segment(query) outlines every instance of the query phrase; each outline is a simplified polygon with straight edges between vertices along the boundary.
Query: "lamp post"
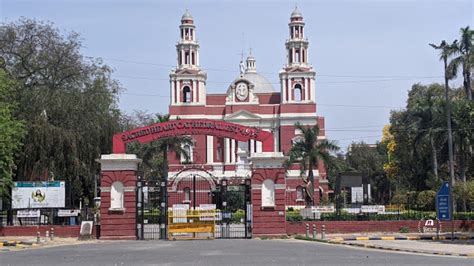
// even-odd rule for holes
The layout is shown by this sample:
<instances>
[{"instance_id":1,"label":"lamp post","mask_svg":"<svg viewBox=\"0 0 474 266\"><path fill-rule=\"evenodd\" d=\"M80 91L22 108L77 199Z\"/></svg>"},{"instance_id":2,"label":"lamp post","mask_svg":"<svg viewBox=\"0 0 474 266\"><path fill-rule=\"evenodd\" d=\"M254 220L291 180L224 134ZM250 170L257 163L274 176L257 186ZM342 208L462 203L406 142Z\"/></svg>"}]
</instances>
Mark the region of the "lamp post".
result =
<instances>
[{"instance_id":1,"label":"lamp post","mask_svg":"<svg viewBox=\"0 0 474 266\"><path fill-rule=\"evenodd\" d=\"M407 192L407 208L408 216L410 216L410 192Z\"/></svg>"}]
</instances>

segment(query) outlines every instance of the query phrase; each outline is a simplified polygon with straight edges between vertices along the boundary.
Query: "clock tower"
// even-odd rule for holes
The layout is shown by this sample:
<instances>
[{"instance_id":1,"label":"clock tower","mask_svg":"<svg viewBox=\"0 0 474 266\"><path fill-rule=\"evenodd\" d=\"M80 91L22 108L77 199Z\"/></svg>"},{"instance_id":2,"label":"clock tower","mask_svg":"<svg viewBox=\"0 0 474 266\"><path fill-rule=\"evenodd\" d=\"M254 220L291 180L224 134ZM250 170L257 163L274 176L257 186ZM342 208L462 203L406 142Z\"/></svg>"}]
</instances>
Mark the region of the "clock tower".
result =
<instances>
[{"instance_id":1,"label":"clock tower","mask_svg":"<svg viewBox=\"0 0 474 266\"><path fill-rule=\"evenodd\" d=\"M180 39L176 45L177 55L177 67L170 72L170 92L171 98L170 105L175 106L206 105L206 84L207 74L200 68L199 51L199 44L196 38L196 28L192 17L187 9L185 13L182 17L180 27Z\"/></svg>"}]
</instances>

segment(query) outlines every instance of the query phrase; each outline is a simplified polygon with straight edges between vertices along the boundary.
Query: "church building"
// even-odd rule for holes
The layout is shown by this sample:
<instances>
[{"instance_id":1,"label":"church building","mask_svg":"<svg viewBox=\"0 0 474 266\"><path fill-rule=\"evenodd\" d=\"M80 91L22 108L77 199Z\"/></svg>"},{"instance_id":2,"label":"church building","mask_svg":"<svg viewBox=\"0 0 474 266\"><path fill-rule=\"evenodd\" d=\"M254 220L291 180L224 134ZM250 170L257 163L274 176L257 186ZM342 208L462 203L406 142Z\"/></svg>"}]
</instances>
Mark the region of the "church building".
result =
<instances>
[{"instance_id":1,"label":"church building","mask_svg":"<svg viewBox=\"0 0 474 266\"><path fill-rule=\"evenodd\" d=\"M315 70L308 61L309 42L305 35L305 23L301 12L296 7L290 17L288 35L284 48L286 52L285 65L279 72L279 87L275 86L265 77L259 73L256 57L250 52L245 62L240 62L240 74L222 88L222 93L210 94L206 92L207 73L201 65L197 30L192 16L187 10L182 17L179 29L180 41L176 44L177 66L170 72L170 100L169 109L170 119L214 119L254 127L273 133L274 141L274 151L281 152L286 156L294 143L302 136L295 126L296 121L306 126L318 124L321 129L319 139L325 139L324 124L324 117L317 115ZM169 204L191 204L198 199L190 195L197 177L203 185L199 185L198 192L204 194L194 204L205 204L212 203L212 191L224 180L230 185L240 184L251 178L251 167L249 159L254 154L262 152L262 143L254 140L243 142L232 139L201 135L191 135L193 144L182 147L189 154L189 160L171 153L168 157L169 165ZM307 185L302 179L299 165L294 164L286 173L286 207L305 206L304 194ZM321 197L326 197L329 190L325 166L321 162L314 171L315 182L314 191L316 206L320 203Z\"/></svg>"}]
</instances>

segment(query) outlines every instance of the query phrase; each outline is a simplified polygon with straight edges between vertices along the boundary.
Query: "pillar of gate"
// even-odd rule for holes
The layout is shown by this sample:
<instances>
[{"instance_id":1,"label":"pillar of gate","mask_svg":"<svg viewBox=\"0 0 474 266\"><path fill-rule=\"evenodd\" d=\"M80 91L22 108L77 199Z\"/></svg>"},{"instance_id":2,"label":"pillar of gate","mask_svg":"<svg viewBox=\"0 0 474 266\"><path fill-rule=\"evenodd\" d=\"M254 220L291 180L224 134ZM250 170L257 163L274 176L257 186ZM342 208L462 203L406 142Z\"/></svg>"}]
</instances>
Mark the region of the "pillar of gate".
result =
<instances>
[{"instance_id":1,"label":"pillar of gate","mask_svg":"<svg viewBox=\"0 0 474 266\"><path fill-rule=\"evenodd\" d=\"M101 196L100 212L101 218L100 239L107 239L120 240L129 239L133 240L136 239L136 189L137 173L138 165L142 161L133 154L109 154L102 155L100 159L95 160L101 164L101 182L100 187L101 191L100 198Z\"/></svg>"},{"instance_id":2,"label":"pillar of gate","mask_svg":"<svg viewBox=\"0 0 474 266\"><path fill-rule=\"evenodd\" d=\"M252 226L252 236L277 236L286 235L286 189L285 170L282 164L286 159L281 152L264 152L254 154L248 159L252 162L251 195L253 209Z\"/></svg>"}]
</instances>

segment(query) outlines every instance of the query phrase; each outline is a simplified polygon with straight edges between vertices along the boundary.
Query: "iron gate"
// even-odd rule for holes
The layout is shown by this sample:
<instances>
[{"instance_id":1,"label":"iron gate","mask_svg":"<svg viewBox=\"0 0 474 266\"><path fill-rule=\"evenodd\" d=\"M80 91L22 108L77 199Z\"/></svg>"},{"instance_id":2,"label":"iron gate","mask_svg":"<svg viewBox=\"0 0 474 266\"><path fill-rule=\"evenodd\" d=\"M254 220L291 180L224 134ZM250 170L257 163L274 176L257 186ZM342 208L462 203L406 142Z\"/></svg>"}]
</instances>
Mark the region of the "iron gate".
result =
<instances>
[{"instance_id":1,"label":"iron gate","mask_svg":"<svg viewBox=\"0 0 474 266\"><path fill-rule=\"evenodd\" d=\"M138 239L145 240L164 239L166 234L165 231L165 223L166 217L164 213L166 207L163 196L164 192L164 182L142 181L139 177L137 184L137 230L136 234Z\"/></svg>"},{"instance_id":2,"label":"iron gate","mask_svg":"<svg viewBox=\"0 0 474 266\"><path fill-rule=\"evenodd\" d=\"M251 222L252 212L250 194L250 183L246 184L232 185L226 185L225 179L213 194L213 198L216 205L217 212L216 227L216 238L251 238Z\"/></svg>"},{"instance_id":3,"label":"iron gate","mask_svg":"<svg viewBox=\"0 0 474 266\"><path fill-rule=\"evenodd\" d=\"M242 180L232 180L233 182L226 180L221 180L218 185L212 187L211 183L200 175L190 175L178 181L174 188L168 187L169 191L165 191L165 182L146 182L139 179L137 183L137 239L146 240L168 238L167 227L166 210L171 210L184 209L190 210L215 209L215 227L214 238L251 238L251 224L252 210L250 194L250 179ZM193 219L182 219L182 223L192 223Z\"/></svg>"}]
</instances>

